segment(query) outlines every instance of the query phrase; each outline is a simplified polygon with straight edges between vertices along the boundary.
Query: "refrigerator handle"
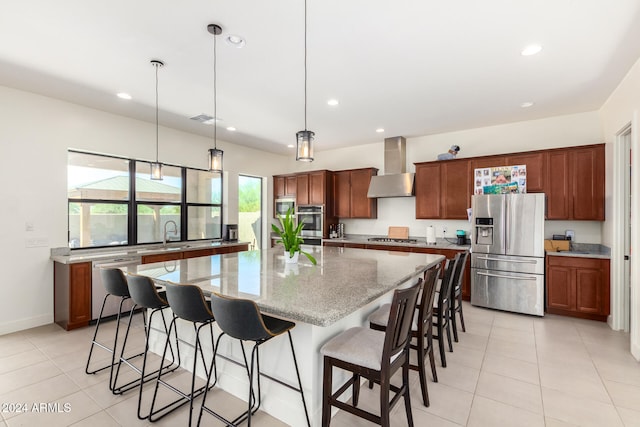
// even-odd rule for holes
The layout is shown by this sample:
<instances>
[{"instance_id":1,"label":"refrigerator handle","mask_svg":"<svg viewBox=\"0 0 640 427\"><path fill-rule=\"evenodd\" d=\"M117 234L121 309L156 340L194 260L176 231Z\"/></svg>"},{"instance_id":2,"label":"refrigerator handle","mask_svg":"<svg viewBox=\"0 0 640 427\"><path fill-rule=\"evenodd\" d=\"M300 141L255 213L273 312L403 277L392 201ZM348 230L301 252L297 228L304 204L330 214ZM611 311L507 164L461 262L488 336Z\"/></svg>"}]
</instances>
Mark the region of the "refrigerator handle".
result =
<instances>
[{"instance_id":1,"label":"refrigerator handle","mask_svg":"<svg viewBox=\"0 0 640 427\"><path fill-rule=\"evenodd\" d=\"M511 276L496 274L487 273L481 272L477 272L476 274L483 276L499 278L520 280L532 280L534 281L538 279L536 277L528 276Z\"/></svg>"},{"instance_id":2,"label":"refrigerator handle","mask_svg":"<svg viewBox=\"0 0 640 427\"><path fill-rule=\"evenodd\" d=\"M509 197L505 196L505 210L504 214L505 218L504 225L504 230L503 228L505 243L505 254L509 254L510 250L509 246L510 236L509 229L510 231L510 214L511 210Z\"/></svg>"},{"instance_id":3,"label":"refrigerator handle","mask_svg":"<svg viewBox=\"0 0 640 427\"><path fill-rule=\"evenodd\" d=\"M521 260L513 259L493 258L488 256L484 257L479 256L477 259L479 260L490 261L496 261L513 263L528 264L537 264L537 260Z\"/></svg>"}]
</instances>

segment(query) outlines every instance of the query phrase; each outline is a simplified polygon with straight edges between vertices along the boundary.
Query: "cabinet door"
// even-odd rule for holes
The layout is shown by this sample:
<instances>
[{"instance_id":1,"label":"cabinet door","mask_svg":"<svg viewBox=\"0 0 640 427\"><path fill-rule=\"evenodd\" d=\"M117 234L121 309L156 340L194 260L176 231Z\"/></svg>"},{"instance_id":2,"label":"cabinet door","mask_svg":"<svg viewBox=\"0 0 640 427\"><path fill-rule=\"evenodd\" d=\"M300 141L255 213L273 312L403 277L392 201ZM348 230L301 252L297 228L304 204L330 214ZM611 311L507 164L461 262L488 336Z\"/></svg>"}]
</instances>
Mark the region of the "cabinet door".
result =
<instances>
[{"instance_id":1,"label":"cabinet door","mask_svg":"<svg viewBox=\"0 0 640 427\"><path fill-rule=\"evenodd\" d=\"M466 209L471 206L471 202L470 161L466 160L454 160L441 162L441 177L443 190L441 194L441 204L442 208L441 212L442 218L449 219L467 219L467 213Z\"/></svg>"},{"instance_id":2,"label":"cabinet door","mask_svg":"<svg viewBox=\"0 0 640 427\"><path fill-rule=\"evenodd\" d=\"M183 252L173 252L169 253L162 253L150 255L146 255L142 257L142 264L146 264L151 263L168 261L175 260L183 258Z\"/></svg>"},{"instance_id":3,"label":"cabinet door","mask_svg":"<svg viewBox=\"0 0 640 427\"><path fill-rule=\"evenodd\" d=\"M281 176L274 176L274 192L275 198L277 198L282 197L286 195L285 184L285 178Z\"/></svg>"},{"instance_id":4,"label":"cabinet door","mask_svg":"<svg viewBox=\"0 0 640 427\"><path fill-rule=\"evenodd\" d=\"M475 158L471 159L471 173L474 174L476 168L487 168L494 167L505 166L509 165L505 156L497 155L499 156L487 156Z\"/></svg>"},{"instance_id":5,"label":"cabinet door","mask_svg":"<svg viewBox=\"0 0 640 427\"><path fill-rule=\"evenodd\" d=\"M69 316L68 329L72 329L76 324L89 322L91 318L91 276L92 270L91 263L70 264L69 291Z\"/></svg>"},{"instance_id":6,"label":"cabinet door","mask_svg":"<svg viewBox=\"0 0 640 427\"><path fill-rule=\"evenodd\" d=\"M309 173L309 204L318 205L324 205L326 201L325 199L326 193L326 172L317 172L315 173Z\"/></svg>"},{"instance_id":7,"label":"cabinet door","mask_svg":"<svg viewBox=\"0 0 640 427\"><path fill-rule=\"evenodd\" d=\"M548 266L546 279L547 283L547 304L549 308L572 311L575 310L576 300L574 276L570 267L556 266Z\"/></svg>"},{"instance_id":8,"label":"cabinet door","mask_svg":"<svg viewBox=\"0 0 640 427\"><path fill-rule=\"evenodd\" d=\"M603 291L603 283L601 269L580 268L575 270L576 284L576 310L580 312L598 314L602 313L603 305L602 297Z\"/></svg>"},{"instance_id":9,"label":"cabinet door","mask_svg":"<svg viewBox=\"0 0 640 427\"><path fill-rule=\"evenodd\" d=\"M295 176L289 176L285 177L285 195L290 196L296 196L297 186L297 177Z\"/></svg>"},{"instance_id":10,"label":"cabinet door","mask_svg":"<svg viewBox=\"0 0 640 427\"><path fill-rule=\"evenodd\" d=\"M334 212L334 216L342 218L351 218L350 205L350 171L340 171L334 173L333 184Z\"/></svg>"},{"instance_id":11,"label":"cabinet door","mask_svg":"<svg viewBox=\"0 0 640 427\"><path fill-rule=\"evenodd\" d=\"M415 187L415 195L416 217L418 219L440 218L440 206L441 191L440 168L440 163L428 163L416 164Z\"/></svg>"},{"instance_id":12,"label":"cabinet door","mask_svg":"<svg viewBox=\"0 0 640 427\"><path fill-rule=\"evenodd\" d=\"M309 174L300 174L296 176L296 203L298 206L303 205L309 205Z\"/></svg>"},{"instance_id":13,"label":"cabinet door","mask_svg":"<svg viewBox=\"0 0 640 427\"><path fill-rule=\"evenodd\" d=\"M377 199L373 198L371 199L367 197L371 176L375 175L374 169L364 169L360 170L351 170L351 193L350 197L351 209L351 218L377 218Z\"/></svg>"},{"instance_id":14,"label":"cabinet door","mask_svg":"<svg viewBox=\"0 0 640 427\"><path fill-rule=\"evenodd\" d=\"M564 151L552 151L547 153L547 184L545 189L546 199L546 210L547 212L546 219L552 220L561 219L569 219L570 212L570 208L569 204L570 200L569 175L569 152Z\"/></svg>"},{"instance_id":15,"label":"cabinet door","mask_svg":"<svg viewBox=\"0 0 640 427\"><path fill-rule=\"evenodd\" d=\"M513 155L508 156L506 160L507 165L526 165L527 192L544 192L546 175L545 170L545 157L543 152L537 152L537 153Z\"/></svg>"},{"instance_id":16,"label":"cabinet door","mask_svg":"<svg viewBox=\"0 0 640 427\"><path fill-rule=\"evenodd\" d=\"M605 219L604 210L604 169L605 159L604 146L598 146L581 149L572 150L571 155L572 204L572 219L581 220L598 220L602 221Z\"/></svg>"}]
</instances>

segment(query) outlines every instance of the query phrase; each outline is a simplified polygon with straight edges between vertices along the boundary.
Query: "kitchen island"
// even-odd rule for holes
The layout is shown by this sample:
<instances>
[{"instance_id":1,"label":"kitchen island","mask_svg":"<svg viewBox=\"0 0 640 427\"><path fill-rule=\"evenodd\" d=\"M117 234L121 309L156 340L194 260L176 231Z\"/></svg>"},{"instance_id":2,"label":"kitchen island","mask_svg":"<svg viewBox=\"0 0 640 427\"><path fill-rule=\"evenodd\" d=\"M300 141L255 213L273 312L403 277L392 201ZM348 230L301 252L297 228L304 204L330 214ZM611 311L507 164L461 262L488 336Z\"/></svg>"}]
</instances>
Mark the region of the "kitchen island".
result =
<instances>
[{"instance_id":1,"label":"kitchen island","mask_svg":"<svg viewBox=\"0 0 640 427\"><path fill-rule=\"evenodd\" d=\"M254 300L263 312L295 321L297 325L292 332L304 390L312 425L320 425L322 380L322 360L319 350L327 340L349 327L364 325L366 317L382 303L390 301L393 290L400 286L410 285L428 269L445 258L441 255L326 247L306 247L317 258L317 265L313 265L302 255L297 265L285 264L282 248L277 248L163 262L129 267L129 271L152 277L160 284L167 281L200 286L205 294L213 292ZM263 410L291 425L305 425L304 413L298 393L266 379L262 383ZM261 371L292 384L296 383L292 360L286 337L267 342L261 352ZM221 358L218 364L219 386L242 399L246 399L248 383L244 369ZM242 360L239 344L234 340L223 338L218 352L237 361ZM150 347L160 353L165 338L158 333ZM187 341L192 340L192 329L180 324L179 334ZM183 358L183 367L188 368L193 360L188 356ZM335 384L342 383L337 374Z\"/></svg>"}]
</instances>

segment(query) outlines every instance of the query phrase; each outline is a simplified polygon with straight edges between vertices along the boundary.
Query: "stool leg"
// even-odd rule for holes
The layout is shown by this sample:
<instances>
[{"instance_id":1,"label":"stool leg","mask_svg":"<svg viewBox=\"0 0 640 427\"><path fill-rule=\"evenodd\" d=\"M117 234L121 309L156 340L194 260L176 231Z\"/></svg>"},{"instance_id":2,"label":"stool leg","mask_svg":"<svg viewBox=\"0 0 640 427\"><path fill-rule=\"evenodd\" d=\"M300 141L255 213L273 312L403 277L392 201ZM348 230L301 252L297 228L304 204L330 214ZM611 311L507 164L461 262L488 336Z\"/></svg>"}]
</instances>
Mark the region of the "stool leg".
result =
<instances>
[{"instance_id":1,"label":"stool leg","mask_svg":"<svg viewBox=\"0 0 640 427\"><path fill-rule=\"evenodd\" d=\"M465 332L466 332L466 330L463 313L462 298L461 293L458 297L458 307L457 311L459 312L460 318L460 322L462 327L462 331Z\"/></svg>"},{"instance_id":2,"label":"stool leg","mask_svg":"<svg viewBox=\"0 0 640 427\"><path fill-rule=\"evenodd\" d=\"M331 419L331 409L332 379L332 364L328 357L324 356L323 377L323 386L322 409L322 427L329 427Z\"/></svg>"},{"instance_id":3,"label":"stool leg","mask_svg":"<svg viewBox=\"0 0 640 427\"><path fill-rule=\"evenodd\" d=\"M420 334L417 337L417 347L418 355L417 359L418 365L418 370L423 401L424 406L428 407L429 405L428 389L427 388L426 375L425 362L426 354L424 344L425 346L425 339L424 335Z\"/></svg>"},{"instance_id":4,"label":"stool leg","mask_svg":"<svg viewBox=\"0 0 640 427\"><path fill-rule=\"evenodd\" d=\"M403 384L404 390L404 399L405 407L407 418L407 423L408 427L413 427L413 422L410 397L409 388L409 350L406 355L407 359L402 369ZM428 394L427 396L427 404L424 406L428 406Z\"/></svg>"},{"instance_id":5,"label":"stool leg","mask_svg":"<svg viewBox=\"0 0 640 427\"><path fill-rule=\"evenodd\" d=\"M93 374L105 369L109 367L107 366L96 370L90 371L89 368L91 359L93 352L94 346L98 344L96 340L101 321L105 305L109 294L104 297L102 304L99 317L98 318L96 324L88 358L85 370L85 374ZM105 346L100 346L102 347L108 350Z\"/></svg>"},{"instance_id":6,"label":"stool leg","mask_svg":"<svg viewBox=\"0 0 640 427\"><path fill-rule=\"evenodd\" d=\"M113 368L111 373L110 380L110 388L113 394L120 394L129 389L122 389L118 390L116 386L126 346L134 312L136 305L134 304L129 313L129 317L125 334L119 358L117 364L114 361L120 320L122 312L122 308L123 304L128 298L122 298L119 308L119 312L117 318L118 325L116 331L116 342L114 345L114 351L112 355L112 363L116 366L115 375L113 375ZM145 334L146 332L146 321L145 323ZM111 384L111 378L113 376L113 381ZM140 353L146 355L146 351L144 353ZM122 387L132 384L130 383ZM139 356L141 354L134 356L133 357Z\"/></svg>"},{"instance_id":7,"label":"stool leg","mask_svg":"<svg viewBox=\"0 0 640 427\"><path fill-rule=\"evenodd\" d=\"M308 427L310 427L310 421L308 412L304 395L303 386L302 387L299 371L297 360L292 339L291 332L287 330L291 349L297 378L301 396L304 409Z\"/></svg>"},{"instance_id":8,"label":"stool leg","mask_svg":"<svg viewBox=\"0 0 640 427\"><path fill-rule=\"evenodd\" d=\"M455 297L451 299L452 305L452 306L449 311L449 313L451 324L451 328L453 331L453 337L455 342L459 342L457 328L457 323L455 313L456 313L455 302L456 301Z\"/></svg>"}]
</instances>

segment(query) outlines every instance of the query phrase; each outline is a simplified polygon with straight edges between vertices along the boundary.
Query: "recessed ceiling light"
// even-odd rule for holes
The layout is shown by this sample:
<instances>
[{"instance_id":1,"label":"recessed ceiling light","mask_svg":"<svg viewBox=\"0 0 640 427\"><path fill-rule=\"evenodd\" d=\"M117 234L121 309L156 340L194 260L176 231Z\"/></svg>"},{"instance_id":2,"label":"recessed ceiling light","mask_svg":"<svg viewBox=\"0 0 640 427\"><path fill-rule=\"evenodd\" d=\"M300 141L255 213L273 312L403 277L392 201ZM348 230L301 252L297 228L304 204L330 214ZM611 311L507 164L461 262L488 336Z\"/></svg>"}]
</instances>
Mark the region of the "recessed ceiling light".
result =
<instances>
[{"instance_id":1,"label":"recessed ceiling light","mask_svg":"<svg viewBox=\"0 0 640 427\"><path fill-rule=\"evenodd\" d=\"M520 104L521 108L528 108L534 105L534 103L532 102L524 102Z\"/></svg>"},{"instance_id":2,"label":"recessed ceiling light","mask_svg":"<svg viewBox=\"0 0 640 427\"><path fill-rule=\"evenodd\" d=\"M292 144L288 144L287 147L290 148L294 148L294 145Z\"/></svg>"},{"instance_id":3,"label":"recessed ceiling light","mask_svg":"<svg viewBox=\"0 0 640 427\"><path fill-rule=\"evenodd\" d=\"M327 101L327 104L331 106L335 106L339 105L339 101L336 99L331 99Z\"/></svg>"},{"instance_id":4,"label":"recessed ceiling light","mask_svg":"<svg viewBox=\"0 0 640 427\"><path fill-rule=\"evenodd\" d=\"M235 35L228 35L225 39L226 42L230 45L237 48L241 48L245 46L246 45L246 41L241 36Z\"/></svg>"},{"instance_id":5,"label":"recessed ceiling light","mask_svg":"<svg viewBox=\"0 0 640 427\"><path fill-rule=\"evenodd\" d=\"M529 56L534 55L538 53L542 50L542 46L535 44L534 45L530 45L525 48L521 51L521 55L525 56Z\"/></svg>"},{"instance_id":6,"label":"recessed ceiling light","mask_svg":"<svg viewBox=\"0 0 640 427\"><path fill-rule=\"evenodd\" d=\"M383 133L384 131L384 129L383 128L379 128L375 130L377 133Z\"/></svg>"},{"instance_id":7,"label":"recessed ceiling light","mask_svg":"<svg viewBox=\"0 0 640 427\"><path fill-rule=\"evenodd\" d=\"M133 99L132 98L128 93L120 92L121 93L117 93L117 96L122 99L129 100Z\"/></svg>"},{"instance_id":8,"label":"recessed ceiling light","mask_svg":"<svg viewBox=\"0 0 640 427\"><path fill-rule=\"evenodd\" d=\"M230 127L232 126L228 127L227 126L226 130L234 132L232 131L236 131L236 128L234 127Z\"/></svg>"}]
</instances>

